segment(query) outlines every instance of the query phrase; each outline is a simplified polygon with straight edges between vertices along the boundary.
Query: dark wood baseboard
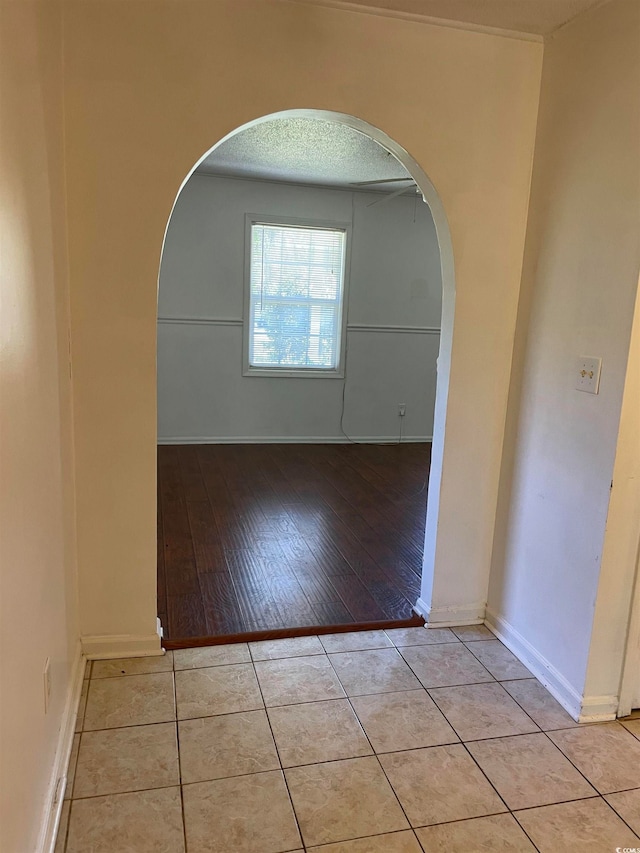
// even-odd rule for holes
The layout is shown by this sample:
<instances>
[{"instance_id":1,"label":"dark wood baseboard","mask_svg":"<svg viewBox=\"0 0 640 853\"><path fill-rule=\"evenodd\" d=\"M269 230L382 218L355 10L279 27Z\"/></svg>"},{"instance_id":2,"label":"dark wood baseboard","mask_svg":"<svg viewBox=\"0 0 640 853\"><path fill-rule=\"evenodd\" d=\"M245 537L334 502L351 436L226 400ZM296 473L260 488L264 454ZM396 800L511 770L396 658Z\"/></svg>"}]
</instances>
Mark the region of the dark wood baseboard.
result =
<instances>
[{"instance_id":1,"label":"dark wood baseboard","mask_svg":"<svg viewBox=\"0 0 640 853\"><path fill-rule=\"evenodd\" d=\"M268 630L213 636L197 637L173 640L169 639L163 640L162 645L167 650L173 650L234 643L281 639L325 634L412 627L422 627L425 623L423 617L416 615L408 619L372 621L366 623L344 624L325 626L315 626Z\"/></svg>"}]
</instances>

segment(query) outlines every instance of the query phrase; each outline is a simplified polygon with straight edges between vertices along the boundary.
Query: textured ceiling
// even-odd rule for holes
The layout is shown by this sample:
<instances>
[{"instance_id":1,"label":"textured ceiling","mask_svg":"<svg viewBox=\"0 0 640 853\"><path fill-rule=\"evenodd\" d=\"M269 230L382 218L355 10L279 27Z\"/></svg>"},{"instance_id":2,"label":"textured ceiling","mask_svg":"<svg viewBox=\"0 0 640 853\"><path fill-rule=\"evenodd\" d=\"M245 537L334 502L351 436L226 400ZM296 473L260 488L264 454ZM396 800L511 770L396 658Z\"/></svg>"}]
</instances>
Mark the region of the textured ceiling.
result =
<instances>
[{"instance_id":1,"label":"textured ceiling","mask_svg":"<svg viewBox=\"0 0 640 853\"><path fill-rule=\"evenodd\" d=\"M496 28L543 36L548 35L562 25L601 0L344 0L344 6L378 9L403 14L436 18L479 26ZM341 6L341 0L314 0L320 4ZM298 0L302 2L315 2L312 0Z\"/></svg>"},{"instance_id":2,"label":"textured ceiling","mask_svg":"<svg viewBox=\"0 0 640 853\"><path fill-rule=\"evenodd\" d=\"M345 187L357 182L404 177L409 177L409 173L391 153L367 136L337 123L307 118L283 118L265 122L237 134L221 145L198 166L197 172L237 177L265 179L323 186ZM373 187L380 190L394 191L405 184L389 184Z\"/></svg>"}]
</instances>

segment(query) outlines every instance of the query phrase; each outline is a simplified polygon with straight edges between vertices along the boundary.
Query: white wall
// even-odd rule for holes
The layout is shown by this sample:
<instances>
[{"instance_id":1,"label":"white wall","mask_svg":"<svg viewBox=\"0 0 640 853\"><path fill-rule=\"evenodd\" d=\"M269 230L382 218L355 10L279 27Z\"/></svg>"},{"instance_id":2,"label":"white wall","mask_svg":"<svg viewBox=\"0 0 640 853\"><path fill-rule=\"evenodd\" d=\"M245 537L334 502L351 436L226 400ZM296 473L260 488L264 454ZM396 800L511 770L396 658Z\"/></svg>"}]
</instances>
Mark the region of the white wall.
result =
<instances>
[{"instance_id":1,"label":"white wall","mask_svg":"<svg viewBox=\"0 0 640 853\"><path fill-rule=\"evenodd\" d=\"M379 194L315 188L196 175L189 180L177 201L167 233L160 276L158 342L158 441L347 440L341 429L343 380L242 376L243 326L201 322L208 319L243 319L245 213L352 223L347 325L422 327L431 333L416 333L349 329L343 428L350 437L395 440L399 435L398 403L406 403L403 437L426 439L432 436L436 373L442 294L439 250L433 220L426 204L413 196L386 200ZM190 318L183 323L167 322L168 318Z\"/></svg>"},{"instance_id":2,"label":"white wall","mask_svg":"<svg viewBox=\"0 0 640 853\"><path fill-rule=\"evenodd\" d=\"M603 635L609 642L599 669L583 699L588 661L597 651L591 643L595 604L601 582L601 563L639 264L640 153L640 5L618 0L583 14L546 44L526 249L489 598L490 616L527 654L531 654L574 713L613 713L619 678L620 633L624 636L630 591L618 585L608 603ZM602 356L602 379L597 397L574 390L576 359L579 355Z\"/></svg>"},{"instance_id":3,"label":"white wall","mask_svg":"<svg viewBox=\"0 0 640 853\"><path fill-rule=\"evenodd\" d=\"M448 247L440 367L444 380L439 387L430 493L435 544L424 573L423 597L433 615L474 602L474 619L484 613L527 214L543 45L499 36L282 0L180 0L80 2L65 3L65 100L78 521L78 546L82 635L150 636L155 627L156 549L156 428L157 278L163 236L176 195L189 171L211 147L240 126L283 110L323 109L365 121L404 149L428 174L442 206L436 221ZM435 575L446 579L442 587L432 582Z\"/></svg>"},{"instance_id":4,"label":"white wall","mask_svg":"<svg viewBox=\"0 0 640 853\"><path fill-rule=\"evenodd\" d=\"M39 847L41 830L47 825L57 775L64 772L65 749L71 746L74 672L80 679L74 522L74 491L68 337L69 321L63 152L62 25L60 4L47 2L2 3L0 7L0 286L1 290L0 331L0 520L2 524L0 556L0 849L5 853L31 853ZM50 658L51 692L48 714L44 707L44 664Z\"/></svg>"}]
</instances>

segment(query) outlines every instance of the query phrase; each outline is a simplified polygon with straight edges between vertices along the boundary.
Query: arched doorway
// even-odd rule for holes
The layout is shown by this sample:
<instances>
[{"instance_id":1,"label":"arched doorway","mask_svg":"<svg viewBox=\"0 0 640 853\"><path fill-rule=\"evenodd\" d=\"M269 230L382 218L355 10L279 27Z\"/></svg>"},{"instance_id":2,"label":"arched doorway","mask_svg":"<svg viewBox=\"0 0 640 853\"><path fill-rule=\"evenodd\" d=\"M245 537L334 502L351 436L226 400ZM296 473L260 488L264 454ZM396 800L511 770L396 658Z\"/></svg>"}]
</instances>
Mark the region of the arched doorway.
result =
<instances>
[{"instance_id":1,"label":"arched doorway","mask_svg":"<svg viewBox=\"0 0 640 853\"><path fill-rule=\"evenodd\" d=\"M444 425L453 321L453 307L454 299L452 254L448 227L439 198L429 179L417 163L398 145L380 130L354 117L325 111L303 110L292 110L263 117L240 127L222 139L197 162L182 184L172 211L172 217L182 193L190 179L205 160L211 159L231 141L254 129L285 120L329 123L344 128L381 148L408 177L400 179L411 181L427 203L435 230L436 246L442 291L442 320L439 340L437 378L435 390L435 413L433 419L431 465L429 469L429 492L423 565L427 569L422 572L423 589L430 584L433 564L442 456ZM221 316L205 320L228 328L242 326L242 317ZM226 589L218 586L220 578L216 577L210 600L229 594ZM181 588L187 604L194 596L187 581ZM381 203L403 193L403 185L396 188L394 183L392 193L381 199ZM177 316L165 317L160 320L167 323L184 322L188 318ZM206 525L206 519L188 520L185 515L182 524ZM349 331L344 313L343 341L347 339ZM189 629L189 635L203 636L203 632ZM163 263L169 229L168 223L163 250ZM416 589L414 604L424 600L424 596L418 597ZM191 318L196 324L206 322L203 318ZM338 370L344 367L339 358L336 363ZM190 436L194 444L198 442L198 435ZM258 216L258 221L264 225L265 216ZM341 417L340 430L346 435ZM248 363L245 350L245 376ZM251 298L248 290L244 302ZM402 327L388 327L399 331ZM256 626L255 631L267 626ZM408 326L403 329L417 331ZM297 623L290 627L302 627ZM289 375L298 375L290 370ZM389 177L381 182L393 180ZM227 629L226 633L237 633ZM343 391L343 411L344 416L344 395ZM186 632L178 630L178 635ZM343 354L346 359L346 347Z\"/></svg>"}]
</instances>

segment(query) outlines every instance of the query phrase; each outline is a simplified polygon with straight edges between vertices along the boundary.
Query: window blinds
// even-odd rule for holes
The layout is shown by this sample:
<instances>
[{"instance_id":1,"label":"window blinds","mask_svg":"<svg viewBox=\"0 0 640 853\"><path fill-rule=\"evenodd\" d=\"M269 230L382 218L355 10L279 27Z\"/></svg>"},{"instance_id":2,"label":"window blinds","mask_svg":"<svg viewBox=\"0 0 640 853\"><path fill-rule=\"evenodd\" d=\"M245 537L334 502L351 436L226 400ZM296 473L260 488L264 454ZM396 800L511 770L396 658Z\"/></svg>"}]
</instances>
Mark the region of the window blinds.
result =
<instances>
[{"instance_id":1,"label":"window blinds","mask_svg":"<svg viewBox=\"0 0 640 853\"><path fill-rule=\"evenodd\" d=\"M330 370L339 367L344 272L345 236L344 230L259 223L253 223L251 230L249 363L251 367Z\"/></svg>"}]
</instances>

